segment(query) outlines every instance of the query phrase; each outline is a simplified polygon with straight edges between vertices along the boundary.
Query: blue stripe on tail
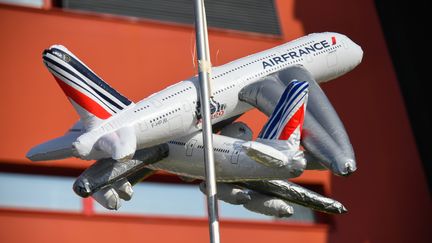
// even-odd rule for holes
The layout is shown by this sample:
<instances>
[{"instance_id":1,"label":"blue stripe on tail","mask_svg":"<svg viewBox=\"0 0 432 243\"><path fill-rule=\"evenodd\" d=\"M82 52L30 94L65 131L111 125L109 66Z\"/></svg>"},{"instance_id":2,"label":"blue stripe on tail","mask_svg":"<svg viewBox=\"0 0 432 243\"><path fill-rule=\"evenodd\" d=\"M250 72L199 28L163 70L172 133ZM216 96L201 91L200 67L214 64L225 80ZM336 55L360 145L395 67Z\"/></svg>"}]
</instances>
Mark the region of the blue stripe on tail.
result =
<instances>
[{"instance_id":1,"label":"blue stripe on tail","mask_svg":"<svg viewBox=\"0 0 432 243\"><path fill-rule=\"evenodd\" d=\"M298 103L302 101L304 96L305 96L304 91L308 88L309 84L304 81L300 81L293 80L289 84L282 95L277 104L267 123L266 123L258 137L264 139L274 139L277 135L280 129L283 129L289 114L298 106Z\"/></svg>"},{"instance_id":2,"label":"blue stripe on tail","mask_svg":"<svg viewBox=\"0 0 432 243\"><path fill-rule=\"evenodd\" d=\"M78 72L82 74L91 81L103 89L116 98L123 104L126 106L130 105L132 102L128 99L119 93L100 78L95 74L79 61L77 60L73 57L61 50L56 48L53 48L49 49L53 52L55 51L60 53L69 57L67 61L67 63L77 70Z\"/></svg>"}]
</instances>

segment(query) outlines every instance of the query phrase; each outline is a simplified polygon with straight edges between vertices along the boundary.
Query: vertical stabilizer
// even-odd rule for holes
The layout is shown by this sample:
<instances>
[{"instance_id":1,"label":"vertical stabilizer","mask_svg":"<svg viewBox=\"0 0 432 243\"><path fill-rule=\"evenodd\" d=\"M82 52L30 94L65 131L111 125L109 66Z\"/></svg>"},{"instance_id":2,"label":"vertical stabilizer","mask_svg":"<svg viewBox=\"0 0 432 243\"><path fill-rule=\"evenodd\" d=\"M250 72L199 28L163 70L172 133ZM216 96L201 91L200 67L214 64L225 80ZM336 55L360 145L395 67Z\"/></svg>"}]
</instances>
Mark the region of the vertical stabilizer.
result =
<instances>
[{"instance_id":1,"label":"vertical stabilizer","mask_svg":"<svg viewBox=\"0 0 432 243\"><path fill-rule=\"evenodd\" d=\"M54 45L47 49L43 53L43 59L44 63L66 95L79 115L88 131L99 124L104 120L120 112L133 103L111 87L68 50L64 46L58 45Z\"/></svg>"},{"instance_id":2,"label":"vertical stabilizer","mask_svg":"<svg viewBox=\"0 0 432 243\"><path fill-rule=\"evenodd\" d=\"M274 110L259 135L259 139L280 140L286 140L291 148L298 149L300 145L300 140L308 95L308 89L309 85L308 82L293 80L288 85L278 102Z\"/></svg>"}]
</instances>

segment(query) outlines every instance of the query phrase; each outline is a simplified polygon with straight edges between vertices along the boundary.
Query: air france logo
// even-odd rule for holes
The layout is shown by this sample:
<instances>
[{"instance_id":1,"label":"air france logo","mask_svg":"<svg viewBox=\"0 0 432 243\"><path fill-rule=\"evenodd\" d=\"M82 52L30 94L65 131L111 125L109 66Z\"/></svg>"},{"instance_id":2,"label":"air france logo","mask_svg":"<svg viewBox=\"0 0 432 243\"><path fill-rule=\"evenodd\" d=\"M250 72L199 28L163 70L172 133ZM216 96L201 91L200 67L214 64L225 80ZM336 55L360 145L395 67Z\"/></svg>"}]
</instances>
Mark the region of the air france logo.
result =
<instances>
[{"instance_id":1,"label":"air france logo","mask_svg":"<svg viewBox=\"0 0 432 243\"><path fill-rule=\"evenodd\" d=\"M52 53L58 57L66 62L68 62L72 59L71 58L68 54L59 52L55 50Z\"/></svg>"},{"instance_id":2,"label":"air france logo","mask_svg":"<svg viewBox=\"0 0 432 243\"><path fill-rule=\"evenodd\" d=\"M220 117L224 115L226 107L226 104L222 104L214 99L213 97L210 97L210 107L211 119L215 119ZM197 124L200 124L202 121L202 119L200 102L199 100L197 101L196 112L195 110L197 120Z\"/></svg>"},{"instance_id":3,"label":"air france logo","mask_svg":"<svg viewBox=\"0 0 432 243\"><path fill-rule=\"evenodd\" d=\"M263 68L264 69L271 67L280 63L284 63L290 60L294 60L308 54L314 53L319 51L330 47L330 45L327 40L322 40L324 41L316 42L308 46L303 47L283 54L266 60L262 62ZM335 37L332 37L332 45L336 45L336 41Z\"/></svg>"}]
</instances>

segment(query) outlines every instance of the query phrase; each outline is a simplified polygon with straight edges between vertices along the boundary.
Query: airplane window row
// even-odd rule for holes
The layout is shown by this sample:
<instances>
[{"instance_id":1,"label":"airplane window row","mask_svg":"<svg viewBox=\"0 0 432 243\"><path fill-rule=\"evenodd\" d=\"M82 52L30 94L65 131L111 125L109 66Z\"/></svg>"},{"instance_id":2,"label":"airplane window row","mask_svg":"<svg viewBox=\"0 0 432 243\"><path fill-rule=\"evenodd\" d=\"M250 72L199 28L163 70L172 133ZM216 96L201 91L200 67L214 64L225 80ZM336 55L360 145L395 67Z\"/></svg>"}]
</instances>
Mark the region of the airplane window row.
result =
<instances>
[{"instance_id":1,"label":"airplane window row","mask_svg":"<svg viewBox=\"0 0 432 243\"><path fill-rule=\"evenodd\" d=\"M148 105L141 107L136 110L134 110L135 113L139 111L145 110L146 109L150 107L151 106Z\"/></svg>"},{"instance_id":2,"label":"airplane window row","mask_svg":"<svg viewBox=\"0 0 432 243\"><path fill-rule=\"evenodd\" d=\"M219 90L212 94L213 95L221 93L225 91L234 87L235 87L235 84L233 84L231 85Z\"/></svg>"},{"instance_id":3,"label":"airplane window row","mask_svg":"<svg viewBox=\"0 0 432 243\"><path fill-rule=\"evenodd\" d=\"M218 75L212 78L216 78L215 79L223 76L234 71L236 71L249 65L257 62L262 61L271 57L276 56L276 54L273 54L266 56L255 60L251 62L238 66L235 68L227 71Z\"/></svg>"},{"instance_id":4,"label":"airplane window row","mask_svg":"<svg viewBox=\"0 0 432 243\"><path fill-rule=\"evenodd\" d=\"M162 115L151 120L150 121L150 122L154 122L173 114L181 110L181 108L177 108L173 110Z\"/></svg>"},{"instance_id":5,"label":"airplane window row","mask_svg":"<svg viewBox=\"0 0 432 243\"><path fill-rule=\"evenodd\" d=\"M318 53L314 53L314 56L320 55L320 54L332 51L333 50L337 49L343 45L337 45L335 46L330 48L319 52Z\"/></svg>"},{"instance_id":6,"label":"airplane window row","mask_svg":"<svg viewBox=\"0 0 432 243\"><path fill-rule=\"evenodd\" d=\"M182 146L186 145L184 142L174 141L170 141L167 143L179 145L184 145Z\"/></svg>"},{"instance_id":7,"label":"airplane window row","mask_svg":"<svg viewBox=\"0 0 432 243\"><path fill-rule=\"evenodd\" d=\"M230 152L231 151L227 149L217 148L212 149L217 152L221 152L229 154ZM205 147L202 145L198 145L197 148L202 149Z\"/></svg>"},{"instance_id":8,"label":"airplane window row","mask_svg":"<svg viewBox=\"0 0 432 243\"><path fill-rule=\"evenodd\" d=\"M218 148L214 148L214 151L218 152L229 153L229 150L225 149Z\"/></svg>"},{"instance_id":9,"label":"airplane window row","mask_svg":"<svg viewBox=\"0 0 432 243\"><path fill-rule=\"evenodd\" d=\"M167 97L162 98L162 101L168 100L168 99L180 94L187 91L187 90L191 90L193 88L190 86L186 88L172 94L167 96Z\"/></svg>"}]
</instances>

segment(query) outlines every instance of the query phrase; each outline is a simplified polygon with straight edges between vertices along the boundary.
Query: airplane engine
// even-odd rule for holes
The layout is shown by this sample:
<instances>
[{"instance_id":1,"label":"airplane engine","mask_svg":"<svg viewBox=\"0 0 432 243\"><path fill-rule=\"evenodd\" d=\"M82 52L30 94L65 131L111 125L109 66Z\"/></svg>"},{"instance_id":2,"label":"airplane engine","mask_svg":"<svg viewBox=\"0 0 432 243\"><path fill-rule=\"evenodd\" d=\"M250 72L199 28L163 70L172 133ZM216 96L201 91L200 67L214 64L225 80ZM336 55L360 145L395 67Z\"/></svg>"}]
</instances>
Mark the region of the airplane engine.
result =
<instances>
[{"instance_id":1,"label":"airplane engine","mask_svg":"<svg viewBox=\"0 0 432 243\"><path fill-rule=\"evenodd\" d=\"M145 166L159 161L168 156L168 144L163 144L136 151L134 157L130 160L119 162L113 159L103 159L96 161L93 165L88 168L78 177L73 186L73 189L78 196L87 197L104 187L108 185L117 185L119 189L121 195L124 195L124 199L131 197L130 190L127 185L124 185L124 182L120 184L115 184L123 178L129 177L142 170Z\"/></svg>"},{"instance_id":2,"label":"airplane engine","mask_svg":"<svg viewBox=\"0 0 432 243\"><path fill-rule=\"evenodd\" d=\"M277 217L290 217L293 213L293 209L288 203L281 199L263 194L258 192L240 187L233 184L227 183L217 183L217 195L218 199L230 204L237 205L242 205L248 210L266 215ZM201 192L205 194L205 182L202 182L199 187Z\"/></svg>"},{"instance_id":3,"label":"airplane engine","mask_svg":"<svg viewBox=\"0 0 432 243\"><path fill-rule=\"evenodd\" d=\"M104 207L111 210L118 210L121 206L121 199L128 201L132 198L133 193L132 184L125 178L124 178L117 181L111 185L104 187L97 191L92 194L92 198L96 200L100 204Z\"/></svg>"},{"instance_id":4,"label":"airplane engine","mask_svg":"<svg viewBox=\"0 0 432 243\"><path fill-rule=\"evenodd\" d=\"M247 191L243 189L232 184L224 183L217 183L217 195L218 199L228 203L236 205L240 205L245 203L251 200L251 198ZM206 186L205 182L201 182L199 186L200 191L204 194L206 194Z\"/></svg>"},{"instance_id":5,"label":"airplane engine","mask_svg":"<svg viewBox=\"0 0 432 243\"><path fill-rule=\"evenodd\" d=\"M247 209L251 211L259 213L270 216L279 217L290 217L294 213L294 209L285 201L278 198L273 197L258 193L252 190L249 194L251 196L251 200L244 204L243 206Z\"/></svg>"},{"instance_id":6,"label":"airplane engine","mask_svg":"<svg viewBox=\"0 0 432 243\"><path fill-rule=\"evenodd\" d=\"M121 206L121 202L120 197L118 193L113 187L109 186L108 186L94 193L92 196L96 201L104 207L111 210L118 210Z\"/></svg>"},{"instance_id":7,"label":"airplane engine","mask_svg":"<svg viewBox=\"0 0 432 243\"><path fill-rule=\"evenodd\" d=\"M113 183L113 187L115 188L121 199L128 201L132 198L133 194L133 191L131 183L126 179L124 178L120 180Z\"/></svg>"}]
</instances>

